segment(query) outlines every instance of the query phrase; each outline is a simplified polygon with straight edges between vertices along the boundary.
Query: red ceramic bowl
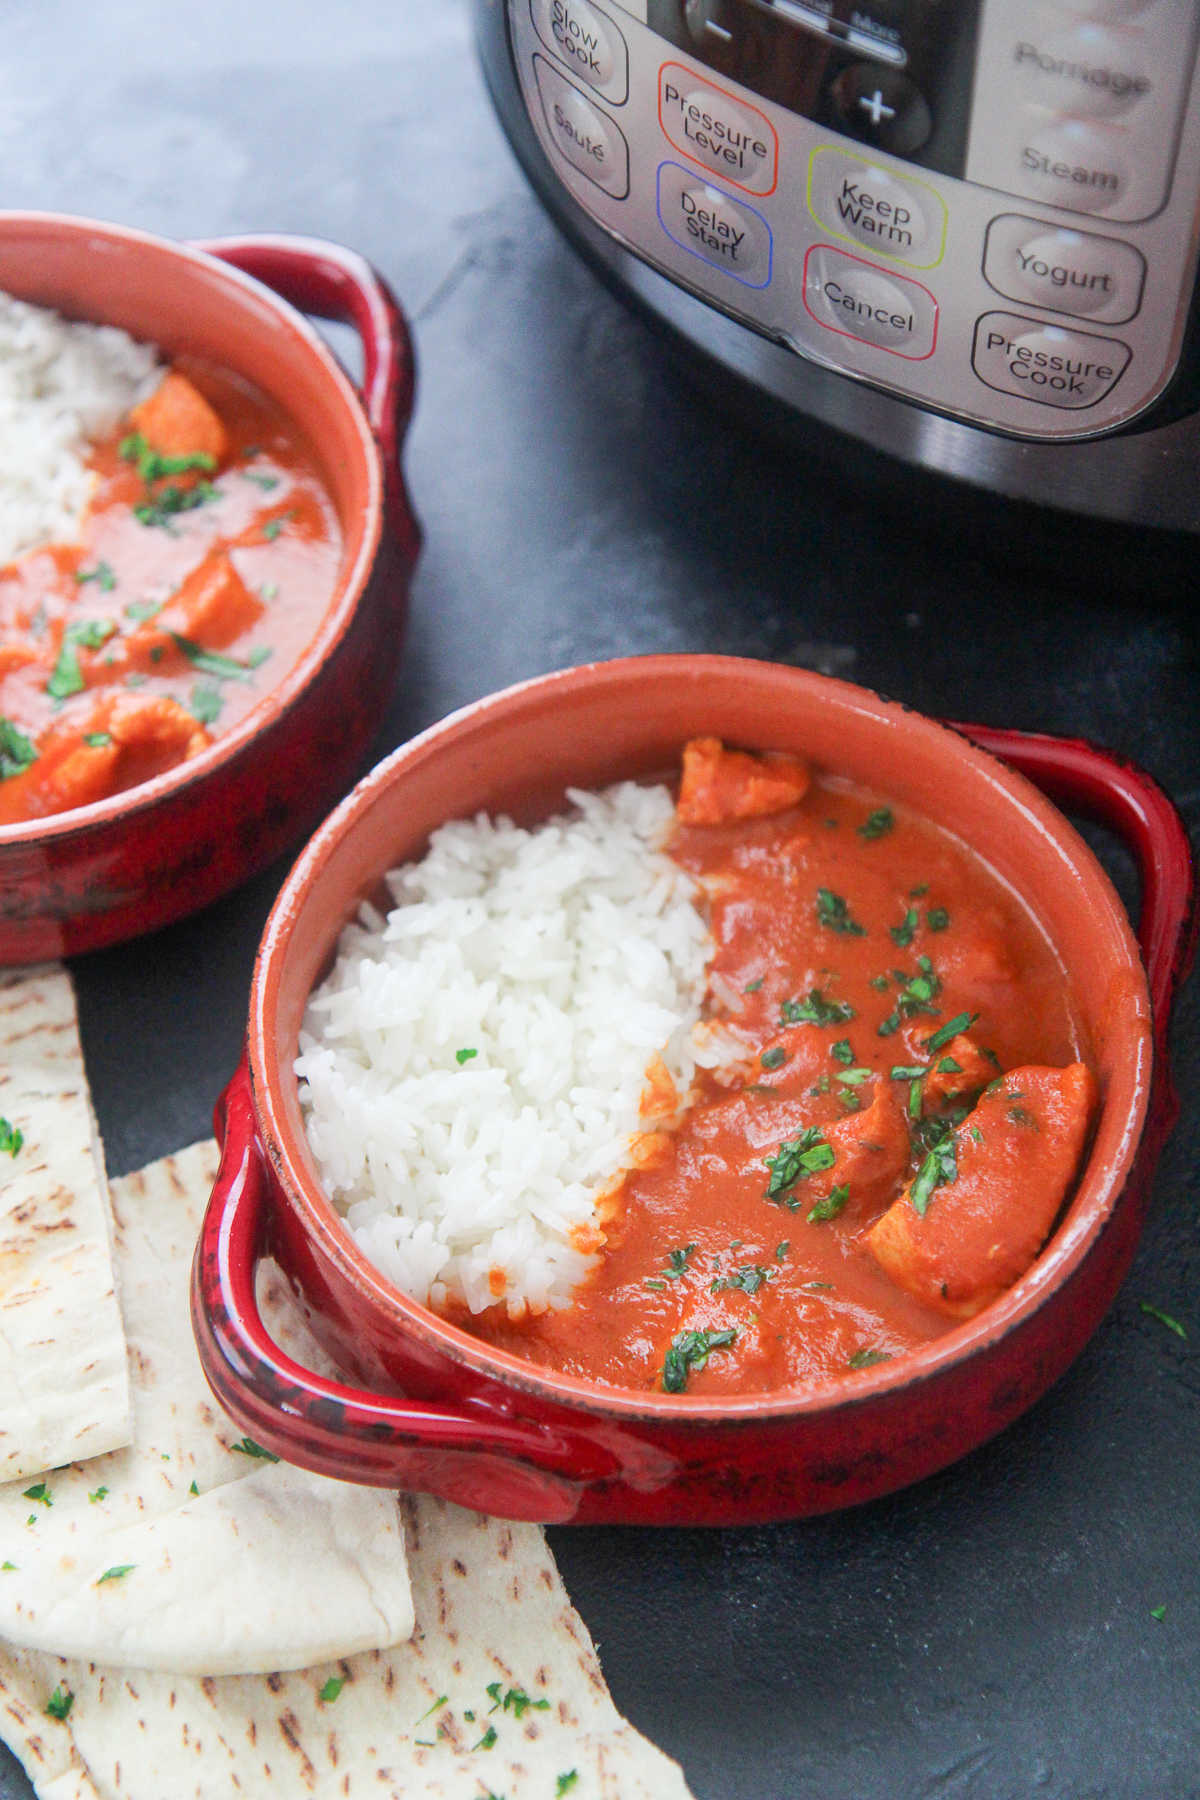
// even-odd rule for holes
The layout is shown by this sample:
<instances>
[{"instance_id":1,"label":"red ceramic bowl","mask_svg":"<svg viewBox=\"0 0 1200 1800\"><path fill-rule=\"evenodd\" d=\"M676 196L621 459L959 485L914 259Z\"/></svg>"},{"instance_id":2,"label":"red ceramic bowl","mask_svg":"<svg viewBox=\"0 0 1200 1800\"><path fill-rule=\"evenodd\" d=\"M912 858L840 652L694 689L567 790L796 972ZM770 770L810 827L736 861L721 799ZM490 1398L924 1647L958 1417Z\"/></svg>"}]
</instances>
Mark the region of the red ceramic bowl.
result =
<instances>
[{"instance_id":1,"label":"red ceramic bowl","mask_svg":"<svg viewBox=\"0 0 1200 1800\"><path fill-rule=\"evenodd\" d=\"M960 734L855 687L789 668L719 657L666 655L590 666L541 678L463 710L401 749L364 780L312 839L287 881L265 931L252 986L247 1057L218 1111L224 1156L195 1261L193 1315L204 1368L220 1400L251 1436L288 1460L355 1481L428 1490L492 1512L547 1521L738 1523L813 1513L871 1498L945 1465L1013 1420L1065 1369L1099 1321L1127 1267L1143 1216L1152 1159L1174 1114L1162 1056L1170 997L1186 953L1191 888L1188 849L1175 811L1151 782L1084 746L999 732L976 733L1004 762ZM566 785L595 786L672 767L686 738L711 733L743 745L792 750L914 806L972 842L1032 906L1060 951L1087 1024L1103 1098L1093 1149L1065 1217L1030 1271L991 1308L921 1350L830 1384L747 1398L707 1399L616 1391L537 1368L483 1345L392 1288L365 1259L322 1191L304 1137L292 1067L303 1006L357 900L385 869L420 854L432 827L483 808L510 811L527 824L560 806ZM278 1258L346 1381L325 1381L281 1354L265 1332L254 1303L255 1264L268 1250ZM1102 814L1129 839L1141 864L1149 984L1122 905L1085 842L1018 767L1066 803Z\"/></svg>"},{"instance_id":2,"label":"red ceramic bowl","mask_svg":"<svg viewBox=\"0 0 1200 1800\"><path fill-rule=\"evenodd\" d=\"M0 826L0 964L26 962L92 949L155 927L203 906L262 866L318 819L354 776L393 689L405 621L407 586L420 541L397 460L413 397L413 362L407 329L394 298L366 262L340 247L297 237L238 237L198 247L176 244L129 229L56 215L0 213L0 289L73 318L113 324L172 353L196 352L243 376L281 402L316 448L346 542L339 579L319 631L290 675L238 726L193 760L135 789L36 823ZM303 312L352 322L362 339L364 376L357 392Z\"/></svg>"}]
</instances>

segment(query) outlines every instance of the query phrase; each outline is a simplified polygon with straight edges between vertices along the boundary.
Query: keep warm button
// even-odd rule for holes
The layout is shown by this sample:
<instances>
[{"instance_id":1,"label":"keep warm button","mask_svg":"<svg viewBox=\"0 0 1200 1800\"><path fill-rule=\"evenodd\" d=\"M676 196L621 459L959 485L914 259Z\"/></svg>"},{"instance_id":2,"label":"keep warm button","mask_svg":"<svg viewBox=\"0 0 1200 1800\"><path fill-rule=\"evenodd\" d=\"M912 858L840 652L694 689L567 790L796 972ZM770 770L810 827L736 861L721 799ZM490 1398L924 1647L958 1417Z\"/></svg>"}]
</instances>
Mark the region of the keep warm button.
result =
<instances>
[{"instance_id":1,"label":"keep warm button","mask_svg":"<svg viewBox=\"0 0 1200 1800\"><path fill-rule=\"evenodd\" d=\"M1037 403L1064 409L1082 409L1094 405L1110 392L1130 362L1132 351L1124 342L1001 312L981 316L976 326L972 363L976 374L990 388Z\"/></svg>"},{"instance_id":2,"label":"keep warm button","mask_svg":"<svg viewBox=\"0 0 1200 1800\"><path fill-rule=\"evenodd\" d=\"M933 294L923 285L891 269L885 270L826 244L813 245L805 256L803 294L806 312L826 329L911 360L923 360L932 355L937 342L938 306Z\"/></svg>"}]
</instances>

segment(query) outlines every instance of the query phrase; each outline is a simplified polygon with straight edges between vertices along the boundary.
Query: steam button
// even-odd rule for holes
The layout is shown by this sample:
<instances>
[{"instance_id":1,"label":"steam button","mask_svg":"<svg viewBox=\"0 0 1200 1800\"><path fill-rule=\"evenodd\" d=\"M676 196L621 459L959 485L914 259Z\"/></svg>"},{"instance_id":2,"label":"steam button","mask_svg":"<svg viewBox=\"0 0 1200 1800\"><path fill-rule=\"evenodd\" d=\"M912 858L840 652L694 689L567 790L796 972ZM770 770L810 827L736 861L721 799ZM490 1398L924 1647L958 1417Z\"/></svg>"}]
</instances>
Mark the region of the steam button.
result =
<instances>
[{"instance_id":1,"label":"steam button","mask_svg":"<svg viewBox=\"0 0 1200 1800\"><path fill-rule=\"evenodd\" d=\"M1061 118L1039 127L1018 141L1018 191L1064 209L1083 212L1110 211L1124 201L1130 187L1129 171L1118 151L1114 132L1086 121Z\"/></svg>"}]
</instances>

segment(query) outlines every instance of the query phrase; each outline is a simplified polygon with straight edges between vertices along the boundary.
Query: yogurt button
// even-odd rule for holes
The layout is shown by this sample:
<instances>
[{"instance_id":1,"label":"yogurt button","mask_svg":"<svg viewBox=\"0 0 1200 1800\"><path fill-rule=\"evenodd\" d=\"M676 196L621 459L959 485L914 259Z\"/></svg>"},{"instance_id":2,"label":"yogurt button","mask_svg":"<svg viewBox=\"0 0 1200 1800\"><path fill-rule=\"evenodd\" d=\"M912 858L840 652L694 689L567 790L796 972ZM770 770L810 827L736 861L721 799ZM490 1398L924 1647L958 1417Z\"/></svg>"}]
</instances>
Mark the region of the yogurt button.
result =
<instances>
[{"instance_id":1,"label":"yogurt button","mask_svg":"<svg viewBox=\"0 0 1200 1800\"><path fill-rule=\"evenodd\" d=\"M890 271L884 271L826 245L812 245L805 258L803 297L806 310L819 325L858 341L871 344L913 360L922 360L933 353L937 329L937 303L924 286Z\"/></svg>"},{"instance_id":2,"label":"yogurt button","mask_svg":"<svg viewBox=\"0 0 1200 1800\"><path fill-rule=\"evenodd\" d=\"M1090 213L1113 209L1126 197L1130 182L1129 172L1112 133L1085 121L1062 119L1036 128L1019 140L1018 159L1022 192L1064 209Z\"/></svg>"},{"instance_id":3,"label":"yogurt button","mask_svg":"<svg viewBox=\"0 0 1200 1800\"><path fill-rule=\"evenodd\" d=\"M1013 64L1022 92L1029 99L1077 117L1114 117L1125 113L1152 94L1154 83L1147 70L1137 36L1087 23L1018 39L1013 48Z\"/></svg>"},{"instance_id":4,"label":"yogurt button","mask_svg":"<svg viewBox=\"0 0 1200 1800\"><path fill-rule=\"evenodd\" d=\"M617 125L587 96L538 55L534 56L534 65L546 126L552 141L564 158L585 176L616 199L625 199L629 192L629 154L627 142Z\"/></svg>"},{"instance_id":5,"label":"yogurt button","mask_svg":"<svg viewBox=\"0 0 1200 1800\"><path fill-rule=\"evenodd\" d=\"M628 50L620 30L604 11L589 0L530 0L531 17L542 42L579 78L614 104L623 104L628 96Z\"/></svg>"},{"instance_id":6,"label":"yogurt button","mask_svg":"<svg viewBox=\"0 0 1200 1800\"><path fill-rule=\"evenodd\" d=\"M988 231L983 271L990 284L1008 297L1031 302L1045 309L1120 323L1130 319L1139 309L1146 268L1142 254L1130 244L1096 234L1046 226L1046 222L1009 214L993 220Z\"/></svg>"}]
</instances>

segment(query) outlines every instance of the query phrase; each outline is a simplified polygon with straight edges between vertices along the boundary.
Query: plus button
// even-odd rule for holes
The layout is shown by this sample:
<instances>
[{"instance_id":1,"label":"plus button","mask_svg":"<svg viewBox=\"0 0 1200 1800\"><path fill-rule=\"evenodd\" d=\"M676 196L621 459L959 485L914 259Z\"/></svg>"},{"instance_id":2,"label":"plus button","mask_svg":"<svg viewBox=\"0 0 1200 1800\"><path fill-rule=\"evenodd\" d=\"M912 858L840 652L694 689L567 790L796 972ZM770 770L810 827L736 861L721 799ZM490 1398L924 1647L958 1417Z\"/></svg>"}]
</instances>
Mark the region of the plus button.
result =
<instances>
[{"instance_id":1,"label":"plus button","mask_svg":"<svg viewBox=\"0 0 1200 1800\"><path fill-rule=\"evenodd\" d=\"M867 112L873 124L877 127L883 119L890 119L896 117L896 109L886 104L880 89L876 88L872 96L860 95L858 99L858 105Z\"/></svg>"}]
</instances>

